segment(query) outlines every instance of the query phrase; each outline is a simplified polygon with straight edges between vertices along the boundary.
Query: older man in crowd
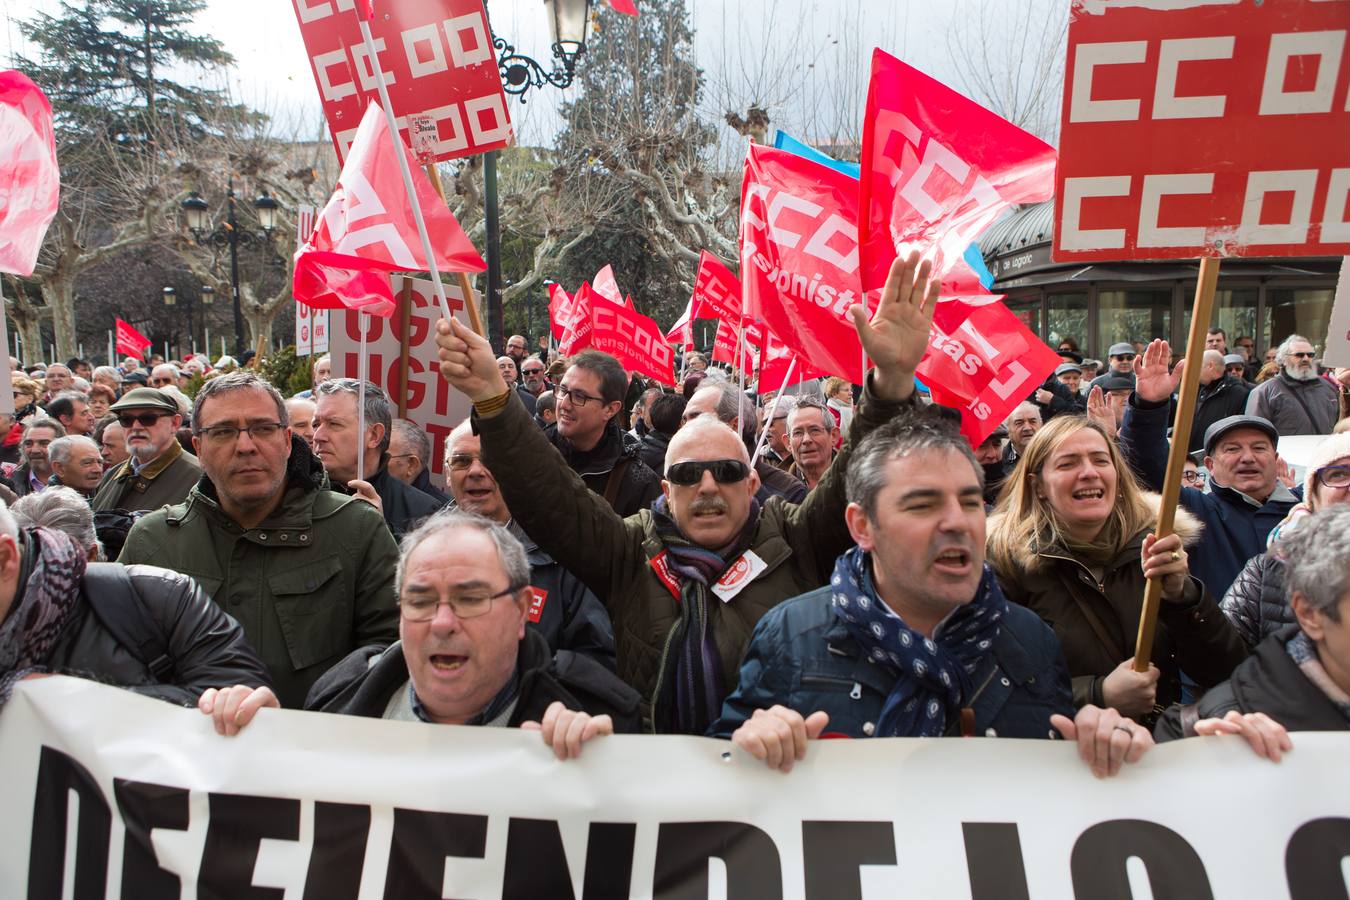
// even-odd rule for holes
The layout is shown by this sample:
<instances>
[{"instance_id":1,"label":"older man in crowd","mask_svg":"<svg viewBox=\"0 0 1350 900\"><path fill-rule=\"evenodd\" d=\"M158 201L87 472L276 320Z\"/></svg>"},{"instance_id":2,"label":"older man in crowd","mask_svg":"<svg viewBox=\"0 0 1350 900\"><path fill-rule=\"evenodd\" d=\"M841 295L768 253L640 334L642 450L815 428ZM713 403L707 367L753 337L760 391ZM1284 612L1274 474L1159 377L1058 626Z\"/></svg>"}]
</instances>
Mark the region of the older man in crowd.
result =
<instances>
[{"instance_id":1,"label":"older man in crowd","mask_svg":"<svg viewBox=\"0 0 1350 900\"><path fill-rule=\"evenodd\" d=\"M325 472L304 441L293 438L281 394L252 372L242 370L207 381L196 397L193 412L193 440L205 473L184 502L154 511L136 521L118 560L156 564L192 575L230 615L237 619L271 674L271 681L284 706L298 707L317 678L357 647L388 644L394 640L396 616L392 588L397 549L378 513L367 503L329 490Z\"/></svg>"},{"instance_id":2,"label":"older man in crowd","mask_svg":"<svg viewBox=\"0 0 1350 900\"><path fill-rule=\"evenodd\" d=\"M393 419L389 450L388 472L392 476L427 495L443 507L450 503L451 498L435 486L430 479L433 439L424 429L408 419Z\"/></svg>"},{"instance_id":3,"label":"older man in crowd","mask_svg":"<svg viewBox=\"0 0 1350 900\"><path fill-rule=\"evenodd\" d=\"M755 416L752 402L733 384L722 382L704 383L683 408L682 421L687 424L705 414L712 415L741 436L748 449L753 450L754 437L753 424ZM800 478L776 468L762 458L755 465L755 472L761 483L755 499L763 505L770 497L781 496L790 502L799 503L806 498L807 486ZM828 421L833 421L827 410L823 410ZM830 456L825 456L825 465L827 469ZM833 455L832 445L828 452Z\"/></svg>"},{"instance_id":4,"label":"older man in crowd","mask_svg":"<svg viewBox=\"0 0 1350 900\"><path fill-rule=\"evenodd\" d=\"M361 489L358 480L358 459L361 465L361 480L370 487L379 498L386 523L396 540L415 527L420 521L436 512L441 506L433 499L389 474L387 466L394 406L380 387L368 382L365 387L365 412L364 433L359 429L358 402L359 383L354 379L343 378L326 381L315 389L317 404L313 447L326 468L334 490L352 492Z\"/></svg>"},{"instance_id":5,"label":"older man in crowd","mask_svg":"<svg viewBox=\"0 0 1350 900\"><path fill-rule=\"evenodd\" d=\"M834 418L825 404L813 397L799 397L787 420L788 440L793 462L787 473L804 482L808 490L815 489L834 458L839 431Z\"/></svg>"},{"instance_id":6,"label":"older man in crowd","mask_svg":"<svg viewBox=\"0 0 1350 900\"><path fill-rule=\"evenodd\" d=\"M78 492L87 499L91 499L96 493L104 472L99 446L91 439L83 435L69 435L53 441L48 450L52 474L49 480L49 486L63 485Z\"/></svg>"},{"instance_id":7,"label":"older man in crowd","mask_svg":"<svg viewBox=\"0 0 1350 900\"><path fill-rule=\"evenodd\" d=\"M1209 426L1218 421L1244 412L1250 388L1244 381L1229 374L1225 367L1224 357L1218 350L1208 349L1203 354L1199 379L1200 385L1189 441L1187 445L1189 453L1203 449L1204 436Z\"/></svg>"},{"instance_id":8,"label":"older man in crowd","mask_svg":"<svg viewBox=\"0 0 1350 900\"><path fill-rule=\"evenodd\" d=\"M119 421L113 418L101 424L96 430L95 437L98 443L105 472L127 460L129 456L126 445L126 434Z\"/></svg>"},{"instance_id":9,"label":"older man in crowd","mask_svg":"<svg viewBox=\"0 0 1350 900\"><path fill-rule=\"evenodd\" d=\"M71 389L73 385L73 375L70 369L63 364L54 363L47 367L44 378L44 395L39 401L44 407L62 392Z\"/></svg>"},{"instance_id":10,"label":"older man in crowd","mask_svg":"<svg viewBox=\"0 0 1350 900\"><path fill-rule=\"evenodd\" d=\"M66 390L59 394L46 405L48 415L60 422L68 435L78 435L87 436L92 434L96 423L88 402L86 395L74 390Z\"/></svg>"},{"instance_id":11,"label":"older man in crowd","mask_svg":"<svg viewBox=\"0 0 1350 900\"><path fill-rule=\"evenodd\" d=\"M127 460L106 473L93 502L95 511L120 510L131 512L156 509L167 504L182 502L201 474L201 467L196 457L184 451L176 436L183 419L177 403L163 392L146 386L128 391L110 410L115 413L126 435Z\"/></svg>"},{"instance_id":12,"label":"older man in crowd","mask_svg":"<svg viewBox=\"0 0 1350 900\"><path fill-rule=\"evenodd\" d=\"M1329 435L1340 417L1339 391L1319 375L1313 345L1301 335L1291 335L1277 348L1276 361L1281 367L1278 374L1252 389L1247 398L1246 413L1268 419L1280 435Z\"/></svg>"},{"instance_id":13,"label":"older man in crowd","mask_svg":"<svg viewBox=\"0 0 1350 900\"><path fill-rule=\"evenodd\" d=\"M669 445L660 502L625 519L583 487L583 482L555 455L498 373L489 343L459 322L437 323L442 374L473 401L483 457L519 523L553 558L580 577L605 604L615 622L620 676L644 697L644 717L657 732L701 734L718 714L756 620L783 599L824 583L836 558L853 542L843 521L843 477L852 444L847 443L814 492L801 505L773 502L762 506L753 499L759 485L741 436L708 415L683 426ZM854 442L912 401L914 369L925 352L937 287L916 254L894 266L871 323L861 307L852 308L856 327L875 369L869 376L849 435ZM583 391L574 366L564 378L563 390ZM606 404L616 413L621 395Z\"/></svg>"},{"instance_id":14,"label":"older man in crowd","mask_svg":"<svg viewBox=\"0 0 1350 900\"><path fill-rule=\"evenodd\" d=\"M1210 474L1208 492L1182 487L1180 504L1206 524L1203 537L1190 552L1190 570L1216 598L1223 596L1249 558L1265 551L1266 538L1297 502L1297 498L1276 480L1278 434L1271 423L1259 416L1230 416L1209 426L1204 435L1205 465ZM1182 374L1182 366L1170 372L1170 345L1154 340L1136 364L1136 389L1126 409L1119 437L1122 452L1147 488L1161 491L1169 452L1166 434L1172 396Z\"/></svg>"},{"instance_id":15,"label":"older man in crowd","mask_svg":"<svg viewBox=\"0 0 1350 900\"><path fill-rule=\"evenodd\" d=\"M34 416L25 421L20 446L22 462L9 476L9 485L18 497L41 491L45 488L52 473L49 455L49 447L57 439L65 436L66 432L59 422L48 418Z\"/></svg>"},{"instance_id":16,"label":"older man in crowd","mask_svg":"<svg viewBox=\"0 0 1350 900\"><path fill-rule=\"evenodd\" d=\"M286 399L286 406L293 434L304 440L312 449L313 445L314 423L313 423L316 406L313 400L298 396Z\"/></svg>"},{"instance_id":17,"label":"older man in crowd","mask_svg":"<svg viewBox=\"0 0 1350 900\"><path fill-rule=\"evenodd\" d=\"M1034 402L1024 401L1014 408L1005 423L1008 442L1003 449L1003 461L1006 472L1010 472L1026 449L1032 438L1043 425L1041 410Z\"/></svg>"},{"instance_id":18,"label":"older man in crowd","mask_svg":"<svg viewBox=\"0 0 1350 900\"><path fill-rule=\"evenodd\" d=\"M1090 387L1102 386L1106 390L1104 384L1107 378L1113 375L1121 376L1130 381L1130 386L1133 387L1134 375L1134 361L1137 355L1135 346L1128 342L1120 342L1110 346L1108 353L1108 369L1092 380Z\"/></svg>"}]
</instances>

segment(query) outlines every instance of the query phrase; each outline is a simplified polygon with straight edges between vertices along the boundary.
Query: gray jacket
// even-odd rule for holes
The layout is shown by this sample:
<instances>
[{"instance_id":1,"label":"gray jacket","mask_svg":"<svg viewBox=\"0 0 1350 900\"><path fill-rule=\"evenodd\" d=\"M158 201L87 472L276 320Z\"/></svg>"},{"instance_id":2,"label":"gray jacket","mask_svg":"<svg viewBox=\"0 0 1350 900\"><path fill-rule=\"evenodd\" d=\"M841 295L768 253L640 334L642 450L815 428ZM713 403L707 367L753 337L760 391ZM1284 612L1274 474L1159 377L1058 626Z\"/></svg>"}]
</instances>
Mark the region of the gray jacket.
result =
<instances>
[{"instance_id":1,"label":"gray jacket","mask_svg":"<svg viewBox=\"0 0 1350 900\"><path fill-rule=\"evenodd\" d=\"M1281 372L1252 389L1247 399L1246 414L1260 416L1270 421L1281 436L1300 435L1321 435L1330 434L1339 416L1339 399L1337 389L1321 377L1307 381L1298 381Z\"/></svg>"}]
</instances>

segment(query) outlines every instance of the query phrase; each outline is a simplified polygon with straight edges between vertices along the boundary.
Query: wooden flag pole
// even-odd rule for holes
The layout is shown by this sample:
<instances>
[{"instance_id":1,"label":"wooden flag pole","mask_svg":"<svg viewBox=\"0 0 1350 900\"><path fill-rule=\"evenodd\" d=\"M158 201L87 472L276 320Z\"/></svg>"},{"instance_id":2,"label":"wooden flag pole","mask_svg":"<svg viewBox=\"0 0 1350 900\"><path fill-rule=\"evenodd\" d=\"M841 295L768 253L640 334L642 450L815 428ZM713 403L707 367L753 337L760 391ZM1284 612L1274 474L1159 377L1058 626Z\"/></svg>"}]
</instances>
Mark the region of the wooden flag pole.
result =
<instances>
[{"instance_id":1,"label":"wooden flag pole","mask_svg":"<svg viewBox=\"0 0 1350 900\"><path fill-rule=\"evenodd\" d=\"M1179 390L1178 406L1161 498L1156 533L1159 538L1172 534L1181 485L1181 480L1196 403L1205 338L1210 321L1219 270L1220 259L1205 256L1201 262L1186 349L1186 360ZM1141 615L1133 668L1138 672L1147 672L1151 659L1158 613L1162 597L1162 579L1148 579Z\"/></svg>"},{"instance_id":2,"label":"wooden flag pole","mask_svg":"<svg viewBox=\"0 0 1350 900\"><path fill-rule=\"evenodd\" d=\"M409 371L410 343L409 341L411 313L412 281L404 275L400 296L399 307L401 328L400 351L400 375L397 414L399 418L407 418Z\"/></svg>"},{"instance_id":3,"label":"wooden flag pole","mask_svg":"<svg viewBox=\"0 0 1350 900\"><path fill-rule=\"evenodd\" d=\"M460 272L455 274L464 297L465 307L472 330L481 336L487 337L479 312L473 289L467 273ZM442 201L446 201L445 190L438 169L434 163L429 163L423 167L438 195Z\"/></svg>"}]
</instances>

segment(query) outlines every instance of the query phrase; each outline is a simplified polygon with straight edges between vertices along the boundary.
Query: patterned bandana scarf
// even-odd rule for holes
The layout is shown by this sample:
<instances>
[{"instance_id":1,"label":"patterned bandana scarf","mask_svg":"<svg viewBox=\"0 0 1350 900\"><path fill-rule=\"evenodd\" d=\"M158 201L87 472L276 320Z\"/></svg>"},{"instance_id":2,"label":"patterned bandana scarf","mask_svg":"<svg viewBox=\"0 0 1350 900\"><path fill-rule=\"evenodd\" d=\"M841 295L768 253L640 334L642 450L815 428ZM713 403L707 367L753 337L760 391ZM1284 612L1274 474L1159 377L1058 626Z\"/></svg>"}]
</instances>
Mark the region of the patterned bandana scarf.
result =
<instances>
[{"instance_id":1,"label":"patterned bandana scarf","mask_svg":"<svg viewBox=\"0 0 1350 900\"><path fill-rule=\"evenodd\" d=\"M7 702L17 681L30 674L48 671L44 664L76 603L87 560L74 541L63 533L43 528L31 530L32 541L19 541L25 555L32 553L31 572L26 584L20 584L10 611L0 629L0 706Z\"/></svg>"},{"instance_id":2,"label":"patterned bandana scarf","mask_svg":"<svg viewBox=\"0 0 1350 900\"><path fill-rule=\"evenodd\" d=\"M878 723L877 736L935 737L944 735L948 721L969 701L972 691L971 676L980 660L986 657L1000 628L999 623L1007 609L1007 601L987 565L973 601L960 607L938 627L936 639L931 639L910 628L880 601L871 577L871 558L857 546L838 558L831 582L833 607L869 658L898 677L884 704Z\"/></svg>"},{"instance_id":3,"label":"patterned bandana scarf","mask_svg":"<svg viewBox=\"0 0 1350 900\"><path fill-rule=\"evenodd\" d=\"M667 640L668 649L663 658L660 696L654 698L653 719L659 732L702 735L719 714L726 691L721 658L709 626L710 588L748 546L758 520L760 509L758 502L752 500L747 521L736 541L721 553L693 545L680 531L668 513L665 498L661 497L652 505L656 528L666 550L670 569L680 580L680 618Z\"/></svg>"},{"instance_id":4,"label":"patterned bandana scarf","mask_svg":"<svg viewBox=\"0 0 1350 900\"><path fill-rule=\"evenodd\" d=\"M1286 652L1308 680L1322 691L1332 705L1336 707L1343 717L1350 722L1350 696L1338 686L1328 673L1318 657L1314 642L1300 629L1286 644Z\"/></svg>"}]
</instances>

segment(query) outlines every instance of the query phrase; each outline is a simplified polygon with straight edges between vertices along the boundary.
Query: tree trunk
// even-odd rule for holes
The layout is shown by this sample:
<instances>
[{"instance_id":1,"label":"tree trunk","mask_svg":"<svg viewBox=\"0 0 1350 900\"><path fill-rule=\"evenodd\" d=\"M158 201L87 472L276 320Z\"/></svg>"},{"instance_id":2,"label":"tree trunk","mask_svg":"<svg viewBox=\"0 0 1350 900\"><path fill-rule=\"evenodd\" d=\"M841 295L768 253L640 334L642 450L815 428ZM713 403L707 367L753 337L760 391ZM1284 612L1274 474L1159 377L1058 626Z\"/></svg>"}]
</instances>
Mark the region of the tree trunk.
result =
<instances>
[{"instance_id":1,"label":"tree trunk","mask_svg":"<svg viewBox=\"0 0 1350 900\"><path fill-rule=\"evenodd\" d=\"M45 302L51 313L56 345L56 357L49 362L63 361L77 355L74 309L74 273L64 272L54 273L43 281L42 292Z\"/></svg>"}]
</instances>

